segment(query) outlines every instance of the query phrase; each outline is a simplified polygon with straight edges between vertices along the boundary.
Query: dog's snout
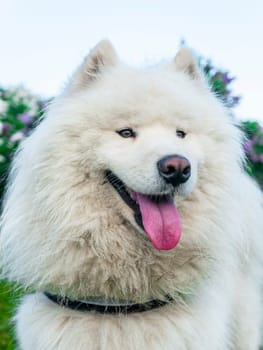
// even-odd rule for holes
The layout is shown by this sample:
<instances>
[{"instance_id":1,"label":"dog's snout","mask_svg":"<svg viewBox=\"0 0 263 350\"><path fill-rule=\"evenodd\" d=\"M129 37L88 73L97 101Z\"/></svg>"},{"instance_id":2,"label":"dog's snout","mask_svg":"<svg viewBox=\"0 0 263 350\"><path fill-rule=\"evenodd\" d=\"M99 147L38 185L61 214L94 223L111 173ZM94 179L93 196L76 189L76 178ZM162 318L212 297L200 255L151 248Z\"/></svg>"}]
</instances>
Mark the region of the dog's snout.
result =
<instances>
[{"instance_id":1,"label":"dog's snout","mask_svg":"<svg viewBox=\"0 0 263 350\"><path fill-rule=\"evenodd\" d=\"M184 157L177 155L170 155L161 159L157 162L157 166L159 173L164 180L168 183L172 184L173 186L177 186L187 181L191 175L191 166L189 160Z\"/></svg>"}]
</instances>

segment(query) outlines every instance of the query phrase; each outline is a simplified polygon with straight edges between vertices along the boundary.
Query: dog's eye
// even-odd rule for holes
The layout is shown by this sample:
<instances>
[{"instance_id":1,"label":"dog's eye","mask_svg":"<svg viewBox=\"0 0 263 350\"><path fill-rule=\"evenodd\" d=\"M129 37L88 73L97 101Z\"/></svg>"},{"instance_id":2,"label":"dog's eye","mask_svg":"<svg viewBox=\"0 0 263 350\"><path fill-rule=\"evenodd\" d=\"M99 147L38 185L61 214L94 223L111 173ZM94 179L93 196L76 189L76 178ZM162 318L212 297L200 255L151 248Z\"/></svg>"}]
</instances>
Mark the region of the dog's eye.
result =
<instances>
[{"instance_id":1,"label":"dog's eye","mask_svg":"<svg viewBox=\"0 0 263 350\"><path fill-rule=\"evenodd\" d=\"M185 138L186 134L183 130L177 130L176 133L177 136L181 138Z\"/></svg>"},{"instance_id":2,"label":"dog's eye","mask_svg":"<svg viewBox=\"0 0 263 350\"><path fill-rule=\"evenodd\" d=\"M123 129L116 131L118 134L124 138L135 137L136 135L136 134L133 129L129 128L124 128L126 129Z\"/></svg>"}]
</instances>

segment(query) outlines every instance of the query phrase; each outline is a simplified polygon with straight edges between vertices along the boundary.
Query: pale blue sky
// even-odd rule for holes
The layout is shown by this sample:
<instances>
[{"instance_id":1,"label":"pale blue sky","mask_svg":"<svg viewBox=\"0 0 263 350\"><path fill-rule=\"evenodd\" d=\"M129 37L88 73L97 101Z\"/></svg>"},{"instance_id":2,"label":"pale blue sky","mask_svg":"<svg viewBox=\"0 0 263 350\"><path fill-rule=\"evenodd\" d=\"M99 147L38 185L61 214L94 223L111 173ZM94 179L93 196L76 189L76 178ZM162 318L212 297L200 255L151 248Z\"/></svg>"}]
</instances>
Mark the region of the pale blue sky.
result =
<instances>
[{"instance_id":1,"label":"pale blue sky","mask_svg":"<svg viewBox=\"0 0 263 350\"><path fill-rule=\"evenodd\" d=\"M197 0L186 1L158 0L109 1L103 0L92 1L86 0L47 0L43 1L31 0L0 0L0 31L1 35L0 84L13 85L22 83L34 92L48 96L56 94L84 55L102 38L109 38L115 46L121 58L128 63L138 66L170 58L176 53L180 41L183 37L191 47L213 60L216 65L228 69L238 80L232 85L236 93L243 96L241 104L236 110L236 114L243 118L254 118L263 120L263 110L262 106L263 96L263 1L259 0L242 1L224 0L219 1Z\"/></svg>"}]
</instances>

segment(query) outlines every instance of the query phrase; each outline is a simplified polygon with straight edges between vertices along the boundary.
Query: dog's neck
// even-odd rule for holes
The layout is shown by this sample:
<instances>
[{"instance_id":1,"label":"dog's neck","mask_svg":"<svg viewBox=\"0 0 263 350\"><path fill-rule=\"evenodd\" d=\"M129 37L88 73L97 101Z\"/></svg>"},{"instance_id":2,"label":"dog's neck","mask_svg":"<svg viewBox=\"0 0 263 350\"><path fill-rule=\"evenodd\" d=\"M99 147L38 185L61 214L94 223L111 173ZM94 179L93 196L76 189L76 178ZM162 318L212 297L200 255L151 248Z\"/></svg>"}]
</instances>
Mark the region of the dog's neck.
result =
<instances>
[{"instance_id":1,"label":"dog's neck","mask_svg":"<svg viewBox=\"0 0 263 350\"><path fill-rule=\"evenodd\" d=\"M144 303L134 303L130 301L118 301L111 299L90 298L83 300L73 300L69 298L51 294L46 292L45 295L48 299L57 304L63 307L69 308L78 311L94 311L98 313L105 314L124 314L148 311L162 307L172 302L171 298L167 296L164 300L160 300L156 299L148 301Z\"/></svg>"}]
</instances>

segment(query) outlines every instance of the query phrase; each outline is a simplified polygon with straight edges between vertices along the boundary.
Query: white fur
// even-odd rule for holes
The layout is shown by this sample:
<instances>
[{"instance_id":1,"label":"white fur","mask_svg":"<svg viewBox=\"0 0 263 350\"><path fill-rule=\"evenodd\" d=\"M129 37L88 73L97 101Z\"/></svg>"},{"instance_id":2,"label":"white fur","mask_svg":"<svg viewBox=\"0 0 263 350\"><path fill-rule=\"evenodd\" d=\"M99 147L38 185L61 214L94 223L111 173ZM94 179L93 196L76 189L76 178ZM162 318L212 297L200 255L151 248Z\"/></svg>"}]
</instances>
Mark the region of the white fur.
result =
<instances>
[{"instance_id":1,"label":"white fur","mask_svg":"<svg viewBox=\"0 0 263 350\"><path fill-rule=\"evenodd\" d=\"M263 225L262 220L262 194L242 168L243 155L240 132L219 102L209 91L190 53L185 48L170 65L142 71L133 70L119 62L114 50L108 42L103 42L95 48L77 71L63 94L54 101L44 119L30 137L23 142L14 160L4 207L0 240L3 275L35 290L36 294L24 298L16 316L18 340L21 350L75 350L94 349L213 350L256 350L259 345L261 317L260 292L262 275L261 266ZM183 232L179 245L171 251L156 251L146 235L135 223L132 210L126 205L104 177L104 170L110 169L123 180L129 188L143 193L156 194L164 190L155 163L164 156L177 153L186 157L191 161L192 177L176 192L175 199L182 220ZM74 298L99 296L143 302L155 298L173 297L174 303L159 309L139 314L113 316L79 312L61 308L51 302L41 293L45 290ZM126 127L133 127L137 133L136 139L122 139L115 131ZM184 130L187 134L183 140L176 136L176 129Z\"/></svg>"}]
</instances>

